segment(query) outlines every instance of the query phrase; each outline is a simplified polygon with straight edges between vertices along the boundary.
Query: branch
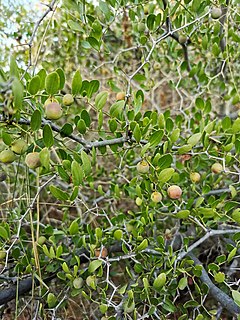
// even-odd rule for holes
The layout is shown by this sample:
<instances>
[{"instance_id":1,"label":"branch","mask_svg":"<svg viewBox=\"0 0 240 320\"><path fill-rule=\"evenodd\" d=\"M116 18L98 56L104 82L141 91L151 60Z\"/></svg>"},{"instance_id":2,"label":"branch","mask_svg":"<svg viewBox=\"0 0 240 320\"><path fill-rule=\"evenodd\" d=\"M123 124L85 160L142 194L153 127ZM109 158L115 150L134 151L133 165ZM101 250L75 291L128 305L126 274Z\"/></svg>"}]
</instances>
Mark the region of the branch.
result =
<instances>
[{"instance_id":1,"label":"branch","mask_svg":"<svg viewBox=\"0 0 240 320\"><path fill-rule=\"evenodd\" d=\"M231 298L224 292L220 290L217 286L213 284L205 269L200 261L193 253L189 252L188 255L194 262L194 265L198 265L202 266L202 273L200 277L201 281L207 285L209 289L209 293L213 296L215 300L219 302L231 315L235 316L239 314L240 314L240 307L234 302L232 298Z\"/></svg>"}]
</instances>

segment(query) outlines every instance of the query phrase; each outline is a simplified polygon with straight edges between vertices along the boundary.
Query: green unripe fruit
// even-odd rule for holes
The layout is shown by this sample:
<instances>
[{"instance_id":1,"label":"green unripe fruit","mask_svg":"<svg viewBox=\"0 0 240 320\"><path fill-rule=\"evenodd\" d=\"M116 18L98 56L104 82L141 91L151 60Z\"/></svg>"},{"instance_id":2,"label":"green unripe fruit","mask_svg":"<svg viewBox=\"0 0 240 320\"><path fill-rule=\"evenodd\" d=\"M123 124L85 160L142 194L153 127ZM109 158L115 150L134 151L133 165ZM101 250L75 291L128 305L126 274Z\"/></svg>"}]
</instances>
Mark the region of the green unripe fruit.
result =
<instances>
[{"instance_id":1,"label":"green unripe fruit","mask_svg":"<svg viewBox=\"0 0 240 320\"><path fill-rule=\"evenodd\" d=\"M181 197L182 193L182 189L178 186L177 185L174 185L170 186L167 190L168 196L172 199L179 199Z\"/></svg>"},{"instance_id":2,"label":"green unripe fruit","mask_svg":"<svg viewBox=\"0 0 240 320\"><path fill-rule=\"evenodd\" d=\"M200 181L201 177L199 173L195 172L191 172L190 174L190 178L193 183L196 183Z\"/></svg>"},{"instance_id":3,"label":"green unripe fruit","mask_svg":"<svg viewBox=\"0 0 240 320\"><path fill-rule=\"evenodd\" d=\"M0 261L5 259L6 255L6 252L1 250L0 253Z\"/></svg>"},{"instance_id":4,"label":"green unripe fruit","mask_svg":"<svg viewBox=\"0 0 240 320\"><path fill-rule=\"evenodd\" d=\"M40 236L38 239L37 243L40 245L43 245L46 241L46 237L44 236Z\"/></svg>"},{"instance_id":5,"label":"green unripe fruit","mask_svg":"<svg viewBox=\"0 0 240 320\"><path fill-rule=\"evenodd\" d=\"M17 140L12 143L11 150L15 153L20 155L26 152L28 147L27 143L22 139L19 139Z\"/></svg>"},{"instance_id":6,"label":"green unripe fruit","mask_svg":"<svg viewBox=\"0 0 240 320\"><path fill-rule=\"evenodd\" d=\"M35 152L34 152L27 154L27 155L25 159L25 162L27 166L31 169L36 169L36 168L41 166L41 162L40 160L39 153Z\"/></svg>"},{"instance_id":7,"label":"green unripe fruit","mask_svg":"<svg viewBox=\"0 0 240 320\"><path fill-rule=\"evenodd\" d=\"M141 206L143 201L140 197L137 197L135 201L135 202L137 206Z\"/></svg>"},{"instance_id":8,"label":"green unripe fruit","mask_svg":"<svg viewBox=\"0 0 240 320\"><path fill-rule=\"evenodd\" d=\"M118 92L116 95L116 100L119 101L120 100L124 100L125 98L125 92Z\"/></svg>"},{"instance_id":9,"label":"green unripe fruit","mask_svg":"<svg viewBox=\"0 0 240 320\"><path fill-rule=\"evenodd\" d=\"M79 278L74 279L73 283L73 287L76 289L80 289L83 285L83 279L79 277Z\"/></svg>"},{"instance_id":10,"label":"green unripe fruit","mask_svg":"<svg viewBox=\"0 0 240 320\"><path fill-rule=\"evenodd\" d=\"M138 161L137 167L137 171L140 173L146 173L148 172L150 168L148 162L144 160L143 160L139 162Z\"/></svg>"},{"instance_id":11,"label":"green unripe fruit","mask_svg":"<svg viewBox=\"0 0 240 320\"><path fill-rule=\"evenodd\" d=\"M188 36L183 35L179 35L179 36L178 40L180 44L185 44L186 43L188 38L186 37Z\"/></svg>"},{"instance_id":12,"label":"green unripe fruit","mask_svg":"<svg viewBox=\"0 0 240 320\"><path fill-rule=\"evenodd\" d=\"M72 104L73 104L74 100L73 96L70 94L66 94L63 96L62 103L63 101L63 105L68 106Z\"/></svg>"},{"instance_id":13,"label":"green unripe fruit","mask_svg":"<svg viewBox=\"0 0 240 320\"><path fill-rule=\"evenodd\" d=\"M154 280L153 287L157 290L161 289L164 286L166 282L166 274L164 273L160 273L162 274L159 274L157 278Z\"/></svg>"},{"instance_id":14,"label":"green unripe fruit","mask_svg":"<svg viewBox=\"0 0 240 320\"><path fill-rule=\"evenodd\" d=\"M5 181L7 177L7 174L5 172L1 172L0 175L0 182Z\"/></svg>"},{"instance_id":15,"label":"green unripe fruit","mask_svg":"<svg viewBox=\"0 0 240 320\"><path fill-rule=\"evenodd\" d=\"M0 162L8 164L9 163L13 163L11 162L15 161L16 157L12 150L8 149L9 150L3 150L0 154Z\"/></svg>"},{"instance_id":16,"label":"green unripe fruit","mask_svg":"<svg viewBox=\"0 0 240 320\"><path fill-rule=\"evenodd\" d=\"M214 280L218 283L220 283L224 282L225 278L225 274L223 272L219 272L214 275Z\"/></svg>"},{"instance_id":17,"label":"green unripe fruit","mask_svg":"<svg viewBox=\"0 0 240 320\"><path fill-rule=\"evenodd\" d=\"M55 120L59 119L62 115L63 114L62 109L59 103L55 102L54 102L52 103L51 103L45 106L45 112L46 118L51 120Z\"/></svg>"},{"instance_id":18,"label":"green unripe fruit","mask_svg":"<svg viewBox=\"0 0 240 320\"><path fill-rule=\"evenodd\" d=\"M114 238L119 241L122 239L123 235L123 234L122 230L118 230L120 229L114 231Z\"/></svg>"},{"instance_id":19,"label":"green unripe fruit","mask_svg":"<svg viewBox=\"0 0 240 320\"><path fill-rule=\"evenodd\" d=\"M211 17L214 19L219 19L221 17L222 13L222 12L221 8L214 7L211 12Z\"/></svg>"},{"instance_id":20,"label":"green unripe fruit","mask_svg":"<svg viewBox=\"0 0 240 320\"><path fill-rule=\"evenodd\" d=\"M216 174L218 174L222 172L223 170L223 166L219 163L214 163L211 167L211 171Z\"/></svg>"},{"instance_id":21,"label":"green unripe fruit","mask_svg":"<svg viewBox=\"0 0 240 320\"><path fill-rule=\"evenodd\" d=\"M162 200L162 196L161 193L160 193L156 191L151 194L151 199L154 203L158 203Z\"/></svg>"}]
</instances>

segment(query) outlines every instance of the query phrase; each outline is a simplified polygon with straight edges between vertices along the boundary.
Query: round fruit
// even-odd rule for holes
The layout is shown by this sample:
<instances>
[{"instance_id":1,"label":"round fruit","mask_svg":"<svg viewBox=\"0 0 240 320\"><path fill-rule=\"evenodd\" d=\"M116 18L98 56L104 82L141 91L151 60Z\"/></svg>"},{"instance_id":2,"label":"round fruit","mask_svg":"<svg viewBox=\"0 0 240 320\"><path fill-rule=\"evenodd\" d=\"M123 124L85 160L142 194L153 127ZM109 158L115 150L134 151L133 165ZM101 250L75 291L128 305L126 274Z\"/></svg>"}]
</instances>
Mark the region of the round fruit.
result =
<instances>
[{"instance_id":1,"label":"round fruit","mask_svg":"<svg viewBox=\"0 0 240 320\"><path fill-rule=\"evenodd\" d=\"M172 199L179 199L181 197L182 193L182 189L178 186L177 185L174 185L170 186L167 190L168 196Z\"/></svg>"},{"instance_id":2,"label":"round fruit","mask_svg":"<svg viewBox=\"0 0 240 320\"><path fill-rule=\"evenodd\" d=\"M0 182L5 181L7 177L7 174L5 172L1 172L0 175Z\"/></svg>"},{"instance_id":3,"label":"round fruit","mask_svg":"<svg viewBox=\"0 0 240 320\"><path fill-rule=\"evenodd\" d=\"M40 245L43 245L45 243L46 239L46 237L44 236L40 236L38 239L37 243Z\"/></svg>"},{"instance_id":4,"label":"round fruit","mask_svg":"<svg viewBox=\"0 0 240 320\"><path fill-rule=\"evenodd\" d=\"M125 98L125 93L123 92L118 92L116 95L116 100L124 100Z\"/></svg>"},{"instance_id":5,"label":"round fruit","mask_svg":"<svg viewBox=\"0 0 240 320\"><path fill-rule=\"evenodd\" d=\"M214 7L211 12L211 17L214 19L219 19L221 17L222 13L222 12L221 8Z\"/></svg>"},{"instance_id":6,"label":"round fruit","mask_svg":"<svg viewBox=\"0 0 240 320\"><path fill-rule=\"evenodd\" d=\"M101 256L101 258L106 258L108 255L108 251L106 247L101 248L103 249L96 249L95 252L95 257L99 258L97 257Z\"/></svg>"},{"instance_id":7,"label":"round fruit","mask_svg":"<svg viewBox=\"0 0 240 320\"><path fill-rule=\"evenodd\" d=\"M58 100L52 97L48 98L44 103L44 107L46 107L46 105L53 103L58 103Z\"/></svg>"},{"instance_id":8,"label":"round fruit","mask_svg":"<svg viewBox=\"0 0 240 320\"><path fill-rule=\"evenodd\" d=\"M218 174L222 172L223 170L223 166L219 163L218 162L214 163L211 167L211 170L213 173Z\"/></svg>"},{"instance_id":9,"label":"round fruit","mask_svg":"<svg viewBox=\"0 0 240 320\"><path fill-rule=\"evenodd\" d=\"M9 163L13 163L11 162L15 161L16 157L12 150L8 149L7 150L3 150L0 154L0 162L7 163L5 164Z\"/></svg>"},{"instance_id":10,"label":"round fruit","mask_svg":"<svg viewBox=\"0 0 240 320\"><path fill-rule=\"evenodd\" d=\"M140 173L146 173L148 172L150 168L148 162L145 160L143 160L137 163L137 171Z\"/></svg>"},{"instance_id":11,"label":"round fruit","mask_svg":"<svg viewBox=\"0 0 240 320\"><path fill-rule=\"evenodd\" d=\"M120 241L122 239L123 235L123 234L122 230L118 229L119 230L115 230L113 235L116 240Z\"/></svg>"},{"instance_id":12,"label":"round fruit","mask_svg":"<svg viewBox=\"0 0 240 320\"><path fill-rule=\"evenodd\" d=\"M161 193L160 193L156 191L154 191L151 195L151 199L154 203L158 203L162 200L162 196Z\"/></svg>"},{"instance_id":13,"label":"round fruit","mask_svg":"<svg viewBox=\"0 0 240 320\"><path fill-rule=\"evenodd\" d=\"M137 197L135 201L135 202L137 206L141 206L143 201L140 197Z\"/></svg>"},{"instance_id":14,"label":"round fruit","mask_svg":"<svg viewBox=\"0 0 240 320\"><path fill-rule=\"evenodd\" d=\"M199 173L197 172L191 172L190 174L190 178L193 183L196 183L200 181L201 177Z\"/></svg>"},{"instance_id":15,"label":"round fruit","mask_svg":"<svg viewBox=\"0 0 240 320\"><path fill-rule=\"evenodd\" d=\"M31 169L36 169L36 168L41 166L40 157L39 158L39 153L35 152L34 152L27 154L27 155L25 159L25 162L27 166Z\"/></svg>"},{"instance_id":16,"label":"round fruit","mask_svg":"<svg viewBox=\"0 0 240 320\"><path fill-rule=\"evenodd\" d=\"M0 260L4 260L6 256L6 252L1 250L0 253Z\"/></svg>"},{"instance_id":17,"label":"round fruit","mask_svg":"<svg viewBox=\"0 0 240 320\"><path fill-rule=\"evenodd\" d=\"M187 36L183 35L179 35L179 36L178 40L180 44L185 44L187 41Z\"/></svg>"},{"instance_id":18,"label":"round fruit","mask_svg":"<svg viewBox=\"0 0 240 320\"><path fill-rule=\"evenodd\" d=\"M70 94L66 94L63 96L62 103L63 101L63 105L68 106L72 104L73 104L74 100L73 96Z\"/></svg>"},{"instance_id":19,"label":"round fruit","mask_svg":"<svg viewBox=\"0 0 240 320\"><path fill-rule=\"evenodd\" d=\"M59 103L55 102L48 104L45 106L45 112L46 118L51 120L55 120L59 119L62 115L63 114L62 109Z\"/></svg>"},{"instance_id":20,"label":"round fruit","mask_svg":"<svg viewBox=\"0 0 240 320\"><path fill-rule=\"evenodd\" d=\"M22 139L19 139L17 140L12 143L11 150L15 153L20 155L21 154L25 153L27 150L28 146L26 142Z\"/></svg>"}]
</instances>

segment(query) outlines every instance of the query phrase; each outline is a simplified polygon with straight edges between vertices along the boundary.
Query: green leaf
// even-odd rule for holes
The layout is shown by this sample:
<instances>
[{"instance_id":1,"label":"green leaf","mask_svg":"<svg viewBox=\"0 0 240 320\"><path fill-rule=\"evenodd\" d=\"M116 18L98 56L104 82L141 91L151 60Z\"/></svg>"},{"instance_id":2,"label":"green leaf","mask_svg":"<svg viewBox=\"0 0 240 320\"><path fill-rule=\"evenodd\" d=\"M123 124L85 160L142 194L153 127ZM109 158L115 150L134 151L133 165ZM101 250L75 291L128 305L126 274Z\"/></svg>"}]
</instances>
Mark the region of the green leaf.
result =
<instances>
[{"instance_id":1,"label":"green leaf","mask_svg":"<svg viewBox=\"0 0 240 320\"><path fill-rule=\"evenodd\" d=\"M162 288L165 284L167 279L166 276L166 274L164 273L160 273L162 274L159 274L157 278L154 280L153 285L154 289L158 290Z\"/></svg>"},{"instance_id":2,"label":"green leaf","mask_svg":"<svg viewBox=\"0 0 240 320\"><path fill-rule=\"evenodd\" d=\"M240 308L240 292L236 290L232 290L232 296L234 300L234 301Z\"/></svg>"},{"instance_id":3,"label":"green leaf","mask_svg":"<svg viewBox=\"0 0 240 320\"><path fill-rule=\"evenodd\" d=\"M234 134L235 132L235 134L240 133L240 118L237 118L234 122L232 126L232 130Z\"/></svg>"},{"instance_id":4,"label":"green leaf","mask_svg":"<svg viewBox=\"0 0 240 320\"><path fill-rule=\"evenodd\" d=\"M201 110L203 110L205 106L205 104L202 98L198 97L197 99L196 97L195 103L196 107Z\"/></svg>"},{"instance_id":5,"label":"green leaf","mask_svg":"<svg viewBox=\"0 0 240 320\"><path fill-rule=\"evenodd\" d=\"M133 137L135 138L136 142L137 142L139 143L141 139L141 132L138 122L135 126L133 133Z\"/></svg>"},{"instance_id":6,"label":"green leaf","mask_svg":"<svg viewBox=\"0 0 240 320\"><path fill-rule=\"evenodd\" d=\"M0 237L4 239L5 240L9 238L9 235L7 230L2 226L0 226Z\"/></svg>"},{"instance_id":7,"label":"green leaf","mask_svg":"<svg viewBox=\"0 0 240 320\"><path fill-rule=\"evenodd\" d=\"M149 141L149 142L152 147L156 147L162 140L163 134L164 136L164 132L163 130L159 130L155 132L150 136Z\"/></svg>"},{"instance_id":8,"label":"green leaf","mask_svg":"<svg viewBox=\"0 0 240 320\"><path fill-rule=\"evenodd\" d=\"M162 184L163 184L170 180L173 175L175 171L174 168L167 168L165 169L164 169L159 173L158 178L159 182Z\"/></svg>"},{"instance_id":9,"label":"green leaf","mask_svg":"<svg viewBox=\"0 0 240 320\"><path fill-rule=\"evenodd\" d=\"M72 124L68 123L65 123L61 129L60 131L60 135L63 137L70 136L73 132L73 128Z\"/></svg>"},{"instance_id":10,"label":"green leaf","mask_svg":"<svg viewBox=\"0 0 240 320\"><path fill-rule=\"evenodd\" d=\"M81 134L85 134L86 132L86 128L87 130L85 122L83 119L80 119L77 124L77 128L78 130Z\"/></svg>"},{"instance_id":11,"label":"green leaf","mask_svg":"<svg viewBox=\"0 0 240 320\"><path fill-rule=\"evenodd\" d=\"M51 194L52 192L52 195L58 199L63 201L67 201L69 197L67 193L56 187L52 185L49 187Z\"/></svg>"},{"instance_id":12,"label":"green leaf","mask_svg":"<svg viewBox=\"0 0 240 320\"><path fill-rule=\"evenodd\" d=\"M70 224L69 231L70 235L74 235L78 233L79 231L78 219L73 221L72 220L71 226Z\"/></svg>"},{"instance_id":13,"label":"green leaf","mask_svg":"<svg viewBox=\"0 0 240 320\"><path fill-rule=\"evenodd\" d=\"M113 119L114 117L119 118L121 113L122 113L123 109L123 108L125 104L124 100L122 100L115 102L110 108L110 115Z\"/></svg>"},{"instance_id":14,"label":"green leaf","mask_svg":"<svg viewBox=\"0 0 240 320\"><path fill-rule=\"evenodd\" d=\"M187 145L188 144L192 146L194 146L200 141L202 134L202 133L195 133L197 134L193 134L187 141Z\"/></svg>"},{"instance_id":15,"label":"green leaf","mask_svg":"<svg viewBox=\"0 0 240 320\"><path fill-rule=\"evenodd\" d=\"M91 163L91 162L88 155L87 155L85 151L82 150L81 153L81 157L83 165L83 170L86 176L90 174L92 170Z\"/></svg>"},{"instance_id":16,"label":"green leaf","mask_svg":"<svg viewBox=\"0 0 240 320\"><path fill-rule=\"evenodd\" d=\"M50 309L55 307L57 304L57 299L53 293L49 293L47 297L47 300L48 306Z\"/></svg>"},{"instance_id":17,"label":"green leaf","mask_svg":"<svg viewBox=\"0 0 240 320\"><path fill-rule=\"evenodd\" d=\"M41 165L42 166L47 169L49 169L50 165L50 154L48 148L46 148L46 147L42 149L39 154Z\"/></svg>"},{"instance_id":18,"label":"green leaf","mask_svg":"<svg viewBox=\"0 0 240 320\"><path fill-rule=\"evenodd\" d=\"M38 77L39 75L40 81L40 86L39 90L43 90L45 87L45 81L47 74L45 69L41 69L37 74Z\"/></svg>"},{"instance_id":19,"label":"green leaf","mask_svg":"<svg viewBox=\"0 0 240 320\"><path fill-rule=\"evenodd\" d=\"M236 247L232 249L228 256L227 261L228 263L233 259L237 252L237 248Z\"/></svg>"},{"instance_id":20,"label":"green leaf","mask_svg":"<svg viewBox=\"0 0 240 320\"><path fill-rule=\"evenodd\" d=\"M83 30L79 23L75 21L71 20L68 20L67 23L70 28L74 31L81 32L83 32Z\"/></svg>"},{"instance_id":21,"label":"green leaf","mask_svg":"<svg viewBox=\"0 0 240 320\"><path fill-rule=\"evenodd\" d=\"M91 80L88 86L87 95L90 99L94 93L98 91L100 84L101 83L97 80Z\"/></svg>"},{"instance_id":22,"label":"green leaf","mask_svg":"<svg viewBox=\"0 0 240 320\"><path fill-rule=\"evenodd\" d=\"M102 264L102 261L100 260L93 260L95 261L91 261L88 268L88 272L91 273L95 272Z\"/></svg>"},{"instance_id":23,"label":"green leaf","mask_svg":"<svg viewBox=\"0 0 240 320\"><path fill-rule=\"evenodd\" d=\"M188 285L188 281L187 277L182 277L184 278L181 278L178 284L178 288L181 290L184 290L187 286Z\"/></svg>"},{"instance_id":24,"label":"green leaf","mask_svg":"<svg viewBox=\"0 0 240 320\"><path fill-rule=\"evenodd\" d=\"M12 139L11 135L8 133L4 131L2 133L2 138L4 143L9 146L11 145L13 140Z\"/></svg>"},{"instance_id":25,"label":"green leaf","mask_svg":"<svg viewBox=\"0 0 240 320\"><path fill-rule=\"evenodd\" d=\"M45 124L47 125L44 125L43 132L43 139L45 146L49 148L49 147L53 146L54 142L53 133L50 125L49 124Z\"/></svg>"},{"instance_id":26,"label":"green leaf","mask_svg":"<svg viewBox=\"0 0 240 320\"><path fill-rule=\"evenodd\" d=\"M173 161L173 158L171 154L166 154L162 156L161 156L158 161L157 164L160 170L161 169L169 168Z\"/></svg>"},{"instance_id":27,"label":"green leaf","mask_svg":"<svg viewBox=\"0 0 240 320\"><path fill-rule=\"evenodd\" d=\"M82 168L77 161L74 160L71 165L71 167L72 181L74 186L78 186L82 184L83 179L84 175L83 169Z\"/></svg>"},{"instance_id":28,"label":"green leaf","mask_svg":"<svg viewBox=\"0 0 240 320\"><path fill-rule=\"evenodd\" d=\"M153 30L154 26L154 24L156 17L154 14L150 14L149 16L148 14L147 21L147 26L149 30Z\"/></svg>"},{"instance_id":29,"label":"green leaf","mask_svg":"<svg viewBox=\"0 0 240 320\"><path fill-rule=\"evenodd\" d=\"M83 119L87 127L90 127L91 123L91 119L88 111L84 109L83 111L82 109L81 115L81 119Z\"/></svg>"},{"instance_id":30,"label":"green leaf","mask_svg":"<svg viewBox=\"0 0 240 320\"><path fill-rule=\"evenodd\" d=\"M70 201L73 201L77 198L79 190L78 186L75 186L72 193L70 197Z\"/></svg>"},{"instance_id":31,"label":"green leaf","mask_svg":"<svg viewBox=\"0 0 240 320\"><path fill-rule=\"evenodd\" d=\"M41 113L37 108L33 113L31 117L31 120L30 124L32 131L36 131L40 129L41 127L42 122Z\"/></svg>"},{"instance_id":32,"label":"green leaf","mask_svg":"<svg viewBox=\"0 0 240 320\"><path fill-rule=\"evenodd\" d=\"M81 90L82 84L82 79L81 74L79 69L75 72L72 82L72 94L75 95L79 94Z\"/></svg>"},{"instance_id":33,"label":"green leaf","mask_svg":"<svg viewBox=\"0 0 240 320\"><path fill-rule=\"evenodd\" d=\"M87 41L91 46L91 47L97 51L101 50L100 49L100 45L101 45L100 43L96 38L92 37L87 37L86 41L87 39Z\"/></svg>"},{"instance_id":34,"label":"green leaf","mask_svg":"<svg viewBox=\"0 0 240 320\"><path fill-rule=\"evenodd\" d=\"M62 90L64 88L65 80L65 75L63 70L61 69L63 68L59 68L57 69L56 70L57 74L58 73L60 81L59 89Z\"/></svg>"},{"instance_id":35,"label":"green leaf","mask_svg":"<svg viewBox=\"0 0 240 320\"><path fill-rule=\"evenodd\" d=\"M106 91L102 91L104 92L101 92L96 96L95 101L95 105L97 109L97 110L101 110L104 106L106 103L108 96L108 92Z\"/></svg>"},{"instance_id":36,"label":"green leaf","mask_svg":"<svg viewBox=\"0 0 240 320\"><path fill-rule=\"evenodd\" d=\"M184 154L188 152L192 149L192 145L188 144L186 145L184 145L178 149L178 153L180 154Z\"/></svg>"},{"instance_id":37,"label":"green leaf","mask_svg":"<svg viewBox=\"0 0 240 320\"><path fill-rule=\"evenodd\" d=\"M146 239L142 240L142 242L137 246L136 250L139 251L145 250L148 246L148 241L149 240Z\"/></svg>"},{"instance_id":38,"label":"green leaf","mask_svg":"<svg viewBox=\"0 0 240 320\"><path fill-rule=\"evenodd\" d=\"M18 66L16 62L16 60L13 54L10 58L10 69L9 74L11 77L15 77L19 79L19 71Z\"/></svg>"},{"instance_id":39,"label":"green leaf","mask_svg":"<svg viewBox=\"0 0 240 320\"><path fill-rule=\"evenodd\" d=\"M46 76L45 83L45 88L47 92L49 95L53 95L57 93L58 93L60 86L60 78L57 72L52 72Z\"/></svg>"},{"instance_id":40,"label":"green leaf","mask_svg":"<svg viewBox=\"0 0 240 320\"><path fill-rule=\"evenodd\" d=\"M66 273L70 273L70 270L66 262L63 262L62 267L63 271Z\"/></svg>"},{"instance_id":41,"label":"green leaf","mask_svg":"<svg viewBox=\"0 0 240 320\"><path fill-rule=\"evenodd\" d=\"M175 216L175 217L180 219L184 219L188 218L189 214L190 216L190 211L188 210L181 210L177 212Z\"/></svg>"},{"instance_id":42,"label":"green leaf","mask_svg":"<svg viewBox=\"0 0 240 320\"><path fill-rule=\"evenodd\" d=\"M181 129L177 128L173 130L169 138L171 139L169 140L173 143L177 141L179 139L180 135L180 130Z\"/></svg>"},{"instance_id":43,"label":"green leaf","mask_svg":"<svg viewBox=\"0 0 240 320\"><path fill-rule=\"evenodd\" d=\"M39 91L41 82L40 79L41 78L37 75L31 79L28 87L28 90L31 95L34 95Z\"/></svg>"},{"instance_id":44,"label":"green leaf","mask_svg":"<svg viewBox=\"0 0 240 320\"><path fill-rule=\"evenodd\" d=\"M20 110L22 108L23 92L23 86L21 82L16 78L15 78L12 83L12 88L14 100L13 98L14 106L14 108L18 110Z\"/></svg>"}]
</instances>

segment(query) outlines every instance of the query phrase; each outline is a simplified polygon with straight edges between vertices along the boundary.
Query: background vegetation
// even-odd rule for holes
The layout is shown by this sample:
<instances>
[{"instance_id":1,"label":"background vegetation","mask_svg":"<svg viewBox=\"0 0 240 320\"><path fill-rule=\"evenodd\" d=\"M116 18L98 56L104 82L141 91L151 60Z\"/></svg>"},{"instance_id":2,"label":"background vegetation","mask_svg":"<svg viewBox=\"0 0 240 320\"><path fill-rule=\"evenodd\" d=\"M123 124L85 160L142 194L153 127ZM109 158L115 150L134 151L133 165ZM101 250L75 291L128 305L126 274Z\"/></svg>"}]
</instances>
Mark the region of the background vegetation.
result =
<instances>
[{"instance_id":1,"label":"background vegetation","mask_svg":"<svg viewBox=\"0 0 240 320\"><path fill-rule=\"evenodd\" d=\"M0 108L1 213L0 228L0 302L2 319L236 319L240 313L239 268L240 240L240 169L239 164L240 142L239 89L239 16L237 0L131 1L106 0L95 3L77 0L53 1L49 2L1 2L0 33Z\"/></svg>"}]
</instances>

